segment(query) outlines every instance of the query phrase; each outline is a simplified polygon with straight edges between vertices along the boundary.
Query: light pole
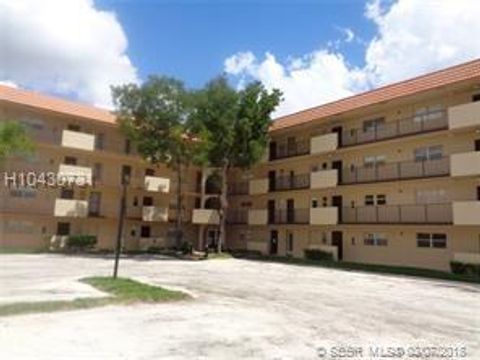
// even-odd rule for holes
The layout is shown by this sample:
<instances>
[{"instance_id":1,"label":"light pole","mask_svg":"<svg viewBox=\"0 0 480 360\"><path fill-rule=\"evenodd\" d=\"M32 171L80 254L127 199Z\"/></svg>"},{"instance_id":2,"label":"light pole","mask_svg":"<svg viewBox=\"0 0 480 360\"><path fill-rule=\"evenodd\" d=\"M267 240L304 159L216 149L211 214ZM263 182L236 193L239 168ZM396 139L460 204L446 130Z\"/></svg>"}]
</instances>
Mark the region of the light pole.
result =
<instances>
[{"instance_id":1,"label":"light pole","mask_svg":"<svg viewBox=\"0 0 480 360\"><path fill-rule=\"evenodd\" d=\"M125 211L126 209L126 203L127 187L130 181L129 175L125 174L122 177L122 194L120 203L119 218L116 243L115 250L115 260L114 265L113 278L116 279L118 274L118 270L119 262L121 247L121 243L123 232Z\"/></svg>"}]
</instances>

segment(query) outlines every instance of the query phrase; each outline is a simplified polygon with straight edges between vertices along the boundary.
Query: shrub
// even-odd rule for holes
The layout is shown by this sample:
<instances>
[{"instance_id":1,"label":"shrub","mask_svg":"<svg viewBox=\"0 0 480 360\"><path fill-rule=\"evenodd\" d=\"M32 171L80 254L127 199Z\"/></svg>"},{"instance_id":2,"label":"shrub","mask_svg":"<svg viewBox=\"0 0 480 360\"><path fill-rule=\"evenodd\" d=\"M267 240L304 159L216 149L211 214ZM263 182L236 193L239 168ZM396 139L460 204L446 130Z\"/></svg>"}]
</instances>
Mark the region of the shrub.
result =
<instances>
[{"instance_id":1,"label":"shrub","mask_svg":"<svg viewBox=\"0 0 480 360\"><path fill-rule=\"evenodd\" d=\"M96 236L92 235L73 235L68 237L66 244L68 248L82 250L92 248L96 245L97 241L97 240Z\"/></svg>"},{"instance_id":2,"label":"shrub","mask_svg":"<svg viewBox=\"0 0 480 360\"><path fill-rule=\"evenodd\" d=\"M464 263L456 261L451 261L450 264L451 269L452 273L459 274L464 274L469 275L480 276L480 264L476 264Z\"/></svg>"},{"instance_id":3,"label":"shrub","mask_svg":"<svg viewBox=\"0 0 480 360\"><path fill-rule=\"evenodd\" d=\"M332 253L325 251L317 249L305 249L304 252L305 258L311 260L332 261L334 260L333 255Z\"/></svg>"}]
</instances>

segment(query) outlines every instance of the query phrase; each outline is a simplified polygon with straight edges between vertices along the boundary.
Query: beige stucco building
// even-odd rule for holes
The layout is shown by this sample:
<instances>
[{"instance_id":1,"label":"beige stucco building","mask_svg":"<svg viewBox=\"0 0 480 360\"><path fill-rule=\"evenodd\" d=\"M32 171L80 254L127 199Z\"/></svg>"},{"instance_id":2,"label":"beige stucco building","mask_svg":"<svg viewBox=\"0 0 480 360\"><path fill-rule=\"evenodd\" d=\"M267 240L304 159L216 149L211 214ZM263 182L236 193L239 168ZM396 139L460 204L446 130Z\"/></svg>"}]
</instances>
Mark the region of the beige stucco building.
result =
<instances>
[{"instance_id":1,"label":"beige stucco building","mask_svg":"<svg viewBox=\"0 0 480 360\"><path fill-rule=\"evenodd\" d=\"M273 123L267 157L250 171L235 171L230 174L227 248L253 250L273 255L302 257L305 249L320 249L331 252L338 260L431 268L447 270L451 259L480 262L480 59L280 118ZM36 247L59 243L70 234L92 234L98 236L98 248L112 248L116 233L122 172L130 172L133 180L128 190L124 247L133 249L168 245L169 233L173 228L175 183L173 174L165 167L151 167L140 159L131 145L120 133L111 114L100 110L16 89L0 87L0 119L17 119L26 125L37 144L37 154L26 161L13 159L5 165L7 172L17 170L47 171L81 175L92 183L72 190L58 188L16 189L0 188L0 242L1 246ZM208 178L210 172L191 168L185 188L187 239L200 248L205 241L214 241L218 214L211 208L215 206L216 189L209 189Z\"/></svg>"}]
</instances>

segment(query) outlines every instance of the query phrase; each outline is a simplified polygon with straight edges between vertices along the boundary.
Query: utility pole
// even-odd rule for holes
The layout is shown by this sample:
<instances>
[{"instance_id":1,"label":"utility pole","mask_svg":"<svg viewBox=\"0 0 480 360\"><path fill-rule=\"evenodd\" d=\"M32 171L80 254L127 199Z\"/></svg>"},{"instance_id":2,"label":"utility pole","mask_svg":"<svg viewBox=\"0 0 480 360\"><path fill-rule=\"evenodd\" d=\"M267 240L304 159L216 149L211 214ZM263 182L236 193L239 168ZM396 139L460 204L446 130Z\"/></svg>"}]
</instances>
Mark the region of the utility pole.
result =
<instances>
[{"instance_id":1,"label":"utility pole","mask_svg":"<svg viewBox=\"0 0 480 360\"><path fill-rule=\"evenodd\" d=\"M119 221L118 226L116 243L115 250L115 260L114 265L113 278L116 279L118 274L118 270L121 247L122 238L124 225L124 219L126 207L126 202L127 188L129 181L129 175L123 173L122 180L122 193L120 205L119 216Z\"/></svg>"}]
</instances>

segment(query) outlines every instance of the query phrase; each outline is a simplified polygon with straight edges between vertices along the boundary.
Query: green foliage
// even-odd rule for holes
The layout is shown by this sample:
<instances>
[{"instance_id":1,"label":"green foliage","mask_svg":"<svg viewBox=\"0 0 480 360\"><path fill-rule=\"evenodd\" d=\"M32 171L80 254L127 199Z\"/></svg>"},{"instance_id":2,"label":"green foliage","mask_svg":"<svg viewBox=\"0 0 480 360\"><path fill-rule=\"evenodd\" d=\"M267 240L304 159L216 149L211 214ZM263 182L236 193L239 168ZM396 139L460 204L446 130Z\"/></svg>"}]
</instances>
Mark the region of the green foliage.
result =
<instances>
[{"instance_id":1,"label":"green foliage","mask_svg":"<svg viewBox=\"0 0 480 360\"><path fill-rule=\"evenodd\" d=\"M192 128L203 142L208 164L213 167L239 167L243 169L250 167L260 160L265 151L268 140L268 131L272 121L271 114L279 103L281 99L281 94L279 90L267 91L260 82L251 83L244 89L240 91L234 90L228 83L226 77L218 77L207 84L203 90L196 92L195 101L195 111L192 117Z\"/></svg>"},{"instance_id":2,"label":"green foliage","mask_svg":"<svg viewBox=\"0 0 480 360\"><path fill-rule=\"evenodd\" d=\"M333 254L329 252L318 249L305 249L304 252L305 258L309 260L332 261L333 261Z\"/></svg>"},{"instance_id":3,"label":"green foliage","mask_svg":"<svg viewBox=\"0 0 480 360\"><path fill-rule=\"evenodd\" d=\"M196 142L189 139L189 118L192 111L191 94L185 88L182 82L173 78L152 76L141 85L129 84L112 88L112 93L118 119L122 129L135 144L145 159L152 163L164 163L177 171L179 165L191 162L195 150Z\"/></svg>"},{"instance_id":4,"label":"green foliage","mask_svg":"<svg viewBox=\"0 0 480 360\"><path fill-rule=\"evenodd\" d=\"M78 249L80 250L92 248L96 245L97 241L97 240L96 236L92 235L72 235L67 238L67 243L66 241L67 248L74 249Z\"/></svg>"},{"instance_id":5,"label":"green foliage","mask_svg":"<svg viewBox=\"0 0 480 360\"><path fill-rule=\"evenodd\" d=\"M34 148L33 144L26 132L24 127L19 123L15 121L2 121L0 124L0 162L9 156L21 154L24 155L33 153Z\"/></svg>"},{"instance_id":6,"label":"green foliage","mask_svg":"<svg viewBox=\"0 0 480 360\"><path fill-rule=\"evenodd\" d=\"M452 273L457 274L464 274L469 275L480 276L480 264L473 264L465 263L457 261L450 261L450 266Z\"/></svg>"}]
</instances>

